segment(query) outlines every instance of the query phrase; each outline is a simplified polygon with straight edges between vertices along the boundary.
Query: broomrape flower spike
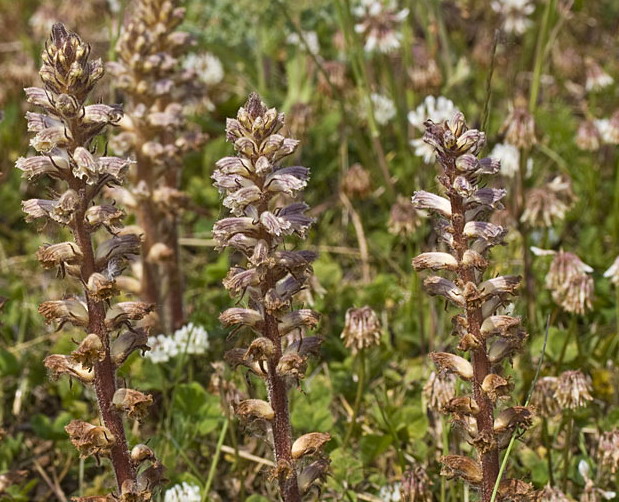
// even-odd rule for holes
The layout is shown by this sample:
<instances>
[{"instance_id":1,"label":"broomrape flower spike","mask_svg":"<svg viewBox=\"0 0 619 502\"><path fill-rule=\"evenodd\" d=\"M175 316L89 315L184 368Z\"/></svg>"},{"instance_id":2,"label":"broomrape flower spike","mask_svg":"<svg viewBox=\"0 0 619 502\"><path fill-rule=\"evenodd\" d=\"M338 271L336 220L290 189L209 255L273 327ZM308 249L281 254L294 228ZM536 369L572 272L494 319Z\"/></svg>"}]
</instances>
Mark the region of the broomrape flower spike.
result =
<instances>
[{"instance_id":1,"label":"broomrape flower spike","mask_svg":"<svg viewBox=\"0 0 619 502\"><path fill-rule=\"evenodd\" d=\"M449 397L451 390L444 390L434 396L434 383L429 383L426 390L433 408L440 407L454 416L454 423L461 424L470 436L470 442L477 451L477 459L456 455L444 455L442 473L450 478L458 477L480 491L482 502L490 502L499 471L499 445L506 445L517 428L527 428L531 423L531 411L520 406L497 409L511 389L509 381L501 375L503 363L520 348L527 335L520 326L520 319L497 313L498 309L506 305L515 294L520 277L504 276L484 280L483 275L488 266L488 255L491 248L502 241L507 230L487 221L490 212L502 208L501 200L506 194L505 189L481 188L482 176L498 174L500 168L499 161L477 156L485 144L485 133L467 127L463 114L457 111L450 119L437 123L427 120L424 141L433 147L442 171L438 179L445 192L441 196L421 191L416 192L412 199L414 208L434 212L438 218L437 231L450 252L424 252L412 261L416 271L431 270L453 277L449 279L440 275L431 275L424 280L424 286L431 295L442 296L461 310L452 320L454 334L459 338L458 349L463 352L463 357L446 351L431 354L440 376L455 375L465 382L471 382L472 395ZM531 487L516 480L503 480L499 492L503 498L525 495Z\"/></svg>"},{"instance_id":2,"label":"broomrape flower spike","mask_svg":"<svg viewBox=\"0 0 619 502\"><path fill-rule=\"evenodd\" d=\"M307 251L288 251L281 249L286 237L293 235L304 238L312 221L305 213L309 207L297 197L307 184L310 169L300 166L282 167L280 162L295 151L299 142L280 133L284 124L284 116L274 108L268 109L256 94L252 94L245 105L239 109L236 119L227 119L226 138L233 144L238 156L224 158L218 161L213 175L214 183L224 197L223 203L233 215L217 222L213 229L213 235L220 248L228 247L241 252L246 258L245 265L232 267L223 285L246 306L230 308L221 314L220 321L227 326L246 327L258 336L247 348L232 349L225 357L233 366L244 365L255 375L264 380L267 388L268 402L257 399L243 400L235 406L235 412L242 420L251 421L253 427L261 427L273 441L276 465L273 475L278 481L281 495L285 502L298 502L305 491L310 489L316 480L324 477L330 464L322 457L308 464L310 458L320 454L321 447L329 439L326 434L314 433L298 438L293 444L287 393L304 375L309 355L317 353L321 340L317 337L304 337L305 332L318 324L318 313L308 309L294 310L295 297L306 285L311 276L311 263L316 257L315 253Z\"/></svg>"},{"instance_id":3,"label":"broomrape flower spike","mask_svg":"<svg viewBox=\"0 0 619 502\"><path fill-rule=\"evenodd\" d=\"M134 156L136 164L129 177L131 183L125 188L111 190L113 195L128 202L127 207L136 214L138 224L143 231L140 285L142 299L157 306L158 326L169 333L181 327L185 321L183 306L183 280L181 271L178 241L178 219L187 203L187 196L179 189L184 155L200 146L205 137L187 124L187 116L200 97L205 97L204 87L216 84L222 76L221 64L214 58L186 58L188 49L193 45L192 35L177 28L184 20L185 12L180 0L138 0L132 4L116 45L118 61L108 63L108 70L116 77L115 84L125 96L125 117L119 124L122 132L112 139L111 144L117 152ZM212 69L211 75L205 74Z\"/></svg>"},{"instance_id":4,"label":"broomrape flower spike","mask_svg":"<svg viewBox=\"0 0 619 502\"><path fill-rule=\"evenodd\" d=\"M119 234L123 212L109 204L97 204L104 185L120 185L131 162L126 159L99 155L94 145L96 137L109 125L116 125L123 115L120 107L102 104L88 105L86 100L104 72L101 60L90 60L90 47L61 24L55 24L42 55L43 64L39 72L45 88L26 88L28 102L43 108L41 113L27 112L28 129L36 134L31 143L41 155L17 160L17 167L30 182L42 176L52 177L63 191L55 200L33 199L22 203L27 219L44 219L67 228L73 237L72 241L43 245L36 254L45 269L59 269L59 277L71 280L82 286L82 296L42 302L38 310L48 323L69 324L84 330L84 337L70 355L51 354L44 361L52 378L66 377L94 387L100 414L100 426L75 419L64 428L82 457L110 458L119 490L102 498L124 502L150 500L164 470L153 454L134 461L129 452L123 422L123 413L136 420L144 417L153 398L132 389L119 388L115 372L134 350L146 350L146 331L136 325L153 307L142 302L128 301L114 304L112 300L117 293L115 284L129 257L139 252L140 237L131 233ZM100 230L109 232L110 237L95 248L92 235Z\"/></svg>"}]
</instances>

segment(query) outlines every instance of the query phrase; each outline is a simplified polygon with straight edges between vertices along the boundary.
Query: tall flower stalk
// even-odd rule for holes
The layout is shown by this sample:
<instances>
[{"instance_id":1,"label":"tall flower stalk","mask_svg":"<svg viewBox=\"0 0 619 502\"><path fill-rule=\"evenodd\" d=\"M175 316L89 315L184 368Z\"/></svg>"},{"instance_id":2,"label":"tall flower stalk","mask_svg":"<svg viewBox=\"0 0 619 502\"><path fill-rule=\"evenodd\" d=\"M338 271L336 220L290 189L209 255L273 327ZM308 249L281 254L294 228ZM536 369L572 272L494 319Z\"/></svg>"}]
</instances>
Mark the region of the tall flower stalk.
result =
<instances>
[{"instance_id":1,"label":"tall flower stalk","mask_svg":"<svg viewBox=\"0 0 619 502\"><path fill-rule=\"evenodd\" d=\"M28 101L43 109L43 113L27 112L28 130L36 134L30 143L40 155L18 159L17 165L29 182L48 176L63 192L55 199L33 199L22 202L27 219L44 219L69 230L74 240L41 246L36 256L45 268L58 268L60 276L71 279L74 289L82 292L61 300L44 301L38 309L49 323L69 324L82 329L86 335L70 355L49 355L44 362L52 377L67 376L95 389L100 414L101 426L74 419L65 429L82 457L109 457L114 469L120 500L148 500L164 469L148 446L138 445L129 452L123 422L123 415L140 420L146 413L153 398L136 390L118 387L116 371L133 351L146 348L146 332L131 325L142 319L152 308L150 304L129 301L110 304L117 293L115 281L125 266L128 256L139 254L140 242L138 235L122 232L121 220L125 214L114 205L99 201L103 186L121 184L131 161L97 154L96 138L109 125L116 125L123 115L120 107L101 104L85 105L89 95L104 72L101 60L89 60L90 48L77 34L68 32L62 24L55 24L42 56L43 64L39 72L45 88L25 88ZM109 233L107 240L94 240L95 234ZM143 470L145 461L151 465Z\"/></svg>"},{"instance_id":2,"label":"tall flower stalk","mask_svg":"<svg viewBox=\"0 0 619 502\"><path fill-rule=\"evenodd\" d=\"M224 196L223 204L233 215L215 223L213 235L221 248L228 247L241 252L246 258L245 266L233 266L224 281L224 286L246 306L227 309L219 317L225 326L247 327L257 335L248 348L232 349L225 356L233 366L244 365L266 383L268 402L250 398L236 404L235 412L243 421L250 421L259 428L272 440L276 463L274 477L278 480L281 496L285 502L296 502L326 473L329 463L320 453L323 444L330 439L330 435L316 432L303 435L293 442L290 420L288 390L303 378L309 355L316 354L322 340L315 336L303 337L306 330L317 326L319 315L310 309L294 309L295 297L307 284L312 272L311 264L317 255L309 251L289 251L282 249L286 235L304 238L313 220L304 214L309 209L306 203L297 200L297 195L306 186L310 169L300 166L282 167L280 162L295 151L300 142L280 134L285 117L274 108L268 109L256 94L252 94L245 105L239 109L236 119L228 119L226 130L227 140L233 143L238 156L224 158L217 162L213 178L217 187Z\"/></svg>"},{"instance_id":3,"label":"tall flower stalk","mask_svg":"<svg viewBox=\"0 0 619 502\"><path fill-rule=\"evenodd\" d=\"M432 274L423 281L429 295L441 295L461 311L452 318L454 333L459 339L458 347L468 358L447 352L432 352L431 357L441 372L454 373L464 381L471 383L472 395L454 397L443 408L477 451L477 459L456 455L444 455L442 474L462 479L480 490L482 502L489 502L499 473L499 450L505 447L516 429L530 426L532 413L526 407L514 406L499 410L499 404L511 390L510 382L502 375L502 363L520 348L526 337L518 319L507 315L499 315L499 311L515 293L521 278L514 276L502 276L484 280L483 276L489 265L488 254L491 248L501 242L506 230L487 221L489 213L501 207L500 201L506 194L504 189L480 188L483 176L498 173L500 163L490 158L477 158L485 142L485 133L467 127L463 115L458 112L451 119L438 124L427 120L424 140L434 148L442 171L438 179L444 190L445 197L418 190L412 200L415 208L433 211L438 215L437 231L450 252L424 252L412 261L416 271L429 269L448 272L454 280ZM516 480L503 480L498 494L503 497L528 488Z\"/></svg>"},{"instance_id":4,"label":"tall flower stalk","mask_svg":"<svg viewBox=\"0 0 619 502\"><path fill-rule=\"evenodd\" d=\"M161 325L169 334L182 326L185 320L183 305L183 281L180 263L178 240L178 218L187 201L180 187L183 157L186 152L198 147L203 138L201 134L188 130L186 116L190 102L196 99L199 79L192 70L183 69L182 63L192 40L188 33L176 30L185 17L179 0L140 0L134 4L119 38L116 48L119 60L108 64L109 71L117 77L116 85L125 95L125 117L119 125L124 131L113 140L115 151L136 157L136 169L130 173L131 185L122 197L136 213L138 224L143 229L141 285L141 299L157 305Z\"/></svg>"}]
</instances>

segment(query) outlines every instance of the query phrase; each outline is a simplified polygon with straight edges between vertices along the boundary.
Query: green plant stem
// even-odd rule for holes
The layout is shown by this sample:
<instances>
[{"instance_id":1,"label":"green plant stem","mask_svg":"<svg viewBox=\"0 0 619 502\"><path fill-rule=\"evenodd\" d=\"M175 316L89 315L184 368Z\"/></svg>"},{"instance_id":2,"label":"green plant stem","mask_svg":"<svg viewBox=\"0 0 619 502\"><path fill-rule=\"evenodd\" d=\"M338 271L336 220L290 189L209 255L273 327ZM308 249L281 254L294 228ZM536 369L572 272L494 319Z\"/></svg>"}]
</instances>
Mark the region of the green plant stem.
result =
<instances>
[{"instance_id":1,"label":"green plant stem","mask_svg":"<svg viewBox=\"0 0 619 502\"><path fill-rule=\"evenodd\" d=\"M554 487L554 477L552 457L552 441L549 434L547 418L543 417L542 420L542 440L546 447L547 452L547 456L548 474L550 484Z\"/></svg>"},{"instance_id":2,"label":"green plant stem","mask_svg":"<svg viewBox=\"0 0 619 502\"><path fill-rule=\"evenodd\" d=\"M358 354L357 360L358 366L358 379L355 399L351 421L347 430L343 445L344 449L348 444L355 426L363 396L363 392L365 385L366 372L365 369L365 353L364 349L361 349Z\"/></svg>"},{"instance_id":3,"label":"green plant stem","mask_svg":"<svg viewBox=\"0 0 619 502\"><path fill-rule=\"evenodd\" d=\"M211 465L209 471L203 494L202 498L202 502L208 501L208 496L214 477L218 463L221 451L222 446L227 432L230 419L226 418L222 427L216 447L216 448Z\"/></svg>"},{"instance_id":4,"label":"green plant stem","mask_svg":"<svg viewBox=\"0 0 619 502\"><path fill-rule=\"evenodd\" d=\"M498 490L512 450L515 444L517 435L517 431L514 431L502 460L497 478L491 496L490 502L495 502L498 494ZM545 335L542 350L534 378L531 384L524 406L528 406L532 396L536 383L538 379L545 356L549 332L550 316L548 316L546 322Z\"/></svg>"},{"instance_id":5,"label":"green plant stem","mask_svg":"<svg viewBox=\"0 0 619 502\"><path fill-rule=\"evenodd\" d=\"M569 474L570 457L571 447L571 436L572 438L574 420L572 411L570 409L569 412L568 425L567 429L563 454L563 467L562 488L563 492L567 493L567 486Z\"/></svg>"},{"instance_id":6,"label":"green plant stem","mask_svg":"<svg viewBox=\"0 0 619 502\"><path fill-rule=\"evenodd\" d=\"M548 33L551 13L555 4L556 0L547 0L542 22L542 24L537 41L536 47L534 68L530 94L529 111L533 114L537 106L537 103L541 81L542 69L545 58L544 57L544 49L545 43Z\"/></svg>"}]
</instances>

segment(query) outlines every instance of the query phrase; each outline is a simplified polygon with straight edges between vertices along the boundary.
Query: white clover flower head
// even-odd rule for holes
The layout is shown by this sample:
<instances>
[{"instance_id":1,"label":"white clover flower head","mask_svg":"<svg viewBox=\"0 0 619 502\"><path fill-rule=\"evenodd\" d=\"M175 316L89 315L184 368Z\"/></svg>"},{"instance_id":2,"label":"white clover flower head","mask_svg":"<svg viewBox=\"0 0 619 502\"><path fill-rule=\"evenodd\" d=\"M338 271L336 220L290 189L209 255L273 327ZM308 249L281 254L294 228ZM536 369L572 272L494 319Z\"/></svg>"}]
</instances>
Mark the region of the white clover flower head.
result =
<instances>
[{"instance_id":1,"label":"white clover flower head","mask_svg":"<svg viewBox=\"0 0 619 502\"><path fill-rule=\"evenodd\" d=\"M148 338L148 345L152 348L144 355L154 363L164 363L180 354L200 355L205 353L209 346L208 333L202 326L198 326L193 323L189 323L178 330L173 334L169 336L162 334Z\"/></svg>"},{"instance_id":2,"label":"white clover flower head","mask_svg":"<svg viewBox=\"0 0 619 502\"><path fill-rule=\"evenodd\" d=\"M193 323L189 323L178 330L174 333L173 337L178 348L179 352L185 352L189 354L196 355L204 354L209 347L208 334L206 330L201 326L197 326Z\"/></svg>"},{"instance_id":3,"label":"white clover flower head","mask_svg":"<svg viewBox=\"0 0 619 502\"><path fill-rule=\"evenodd\" d=\"M494 0L491 4L492 9L503 17L504 21L503 27L505 32L520 35L526 32L528 28L532 25L532 21L528 17L534 12L535 7L530 0Z\"/></svg>"},{"instance_id":4,"label":"white clover flower head","mask_svg":"<svg viewBox=\"0 0 619 502\"><path fill-rule=\"evenodd\" d=\"M423 102L413 111L409 111L408 118L409 122L417 129L421 132L425 132L425 127L424 123L428 120L438 123L450 119L453 115L459 111L451 100L443 96L435 97L430 95L425 98Z\"/></svg>"},{"instance_id":5,"label":"white clover flower head","mask_svg":"<svg viewBox=\"0 0 619 502\"><path fill-rule=\"evenodd\" d=\"M287 43L298 47L303 50L309 49L309 52L314 55L318 55L320 52L320 47L318 34L314 31L301 32L302 37L296 32L290 34L287 38Z\"/></svg>"},{"instance_id":6,"label":"white clover flower head","mask_svg":"<svg viewBox=\"0 0 619 502\"><path fill-rule=\"evenodd\" d=\"M183 482L180 484L175 485L166 491L164 497L164 502L200 502L201 498L200 487L196 485Z\"/></svg>"},{"instance_id":7,"label":"white clover flower head","mask_svg":"<svg viewBox=\"0 0 619 502\"><path fill-rule=\"evenodd\" d=\"M385 54L390 53L398 49L401 45L402 34L398 30L400 24L405 20L409 13L407 8L399 10L397 4L394 0L361 0L357 6L352 9L353 15L360 21L354 26L355 31L365 37L364 50L368 53L379 52Z\"/></svg>"},{"instance_id":8,"label":"white clover flower head","mask_svg":"<svg viewBox=\"0 0 619 502\"><path fill-rule=\"evenodd\" d=\"M372 105L374 110L374 116L379 125L385 125L395 117L396 113L396 108L393 100L383 95L376 93L372 93L371 96Z\"/></svg>"},{"instance_id":9,"label":"white clover flower head","mask_svg":"<svg viewBox=\"0 0 619 502\"><path fill-rule=\"evenodd\" d=\"M205 52L207 53L200 54L190 53L185 59L183 63L183 68L193 70L200 80L201 81L208 86L212 86L216 85L222 81L225 75L221 60L211 53Z\"/></svg>"},{"instance_id":10,"label":"white clover flower head","mask_svg":"<svg viewBox=\"0 0 619 502\"><path fill-rule=\"evenodd\" d=\"M593 92L601 90L613 84L614 80L594 59L587 57L585 60L586 76L585 89L589 92L593 91Z\"/></svg>"},{"instance_id":11,"label":"white clover flower head","mask_svg":"<svg viewBox=\"0 0 619 502\"><path fill-rule=\"evenodd\" d=\"M402 500L401 495L401 483L397 482L392 484L381 487L379 493L379 497L381 501L386 502L399 502Z\"/></svg>"},{"instance_id":12,"label":"white clover flower head","mask_svg":"<svg viewBox=\"0 0 619 502\"><path fill-rule=\"evenodd\" d=\"M421 133L425 132L425 127L424 123L428 120L438 123L450 119L453 115L459 111L452 101L443 96L435 97L430 95L426 97L422 103L418 105L416 109L409 112L408 117L409 123ZM417 138L409 141L414 150L415 155L423 158L425 164L429 164L433 163L435 159L435 149L421 138Z\"/></svg>"},{"instance_id":13,"label":"white clover flower head","mask_svg":"<svg viewBox=\"0 0 619 502\"><path fill-rule=\"evenodd\" d=\"M513 178L517 173L519 169L520 157L520 153L517 147L507 143L497 143L494 147L490 155L490 157L499 159L501 161L500 174L509 178Z\"/></svg>"}]
</instances>

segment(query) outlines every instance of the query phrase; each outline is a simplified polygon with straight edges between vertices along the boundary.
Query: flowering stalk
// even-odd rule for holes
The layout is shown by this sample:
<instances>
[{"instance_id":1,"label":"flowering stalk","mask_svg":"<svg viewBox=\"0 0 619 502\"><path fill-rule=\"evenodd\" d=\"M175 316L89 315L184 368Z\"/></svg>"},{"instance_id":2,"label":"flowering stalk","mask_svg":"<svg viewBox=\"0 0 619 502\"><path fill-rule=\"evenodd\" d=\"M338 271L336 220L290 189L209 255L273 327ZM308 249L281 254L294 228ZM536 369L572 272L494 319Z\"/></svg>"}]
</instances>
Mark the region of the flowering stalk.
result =
<instances>
[{"instance_id":1,"label":"flowering stalk","mask_svg":"<svg viewBox=\"0 0 619 502\"><path fill-rule=\"evenodd\" d=\"M191 37L188 33L175 30L184 19L184 9L178 6L179 0L140 0L135 5L117 42L118 62L108 63L108 70L117 77L116 84L126 95L125 118L119 123L124 132L117 136L112 143L120 153L134 155L137 162L130 189L123 191L122 198L136 213L139 226L143 229L141 288L142 299L157 305L161 326L169 333L181 327L185 320L183 308L183 282L180 266L178 242L178 217L187 201L186 195L179 190L183 155L198 146L203 139L201 135L186 129L186 105L196 96L198 79L193 71L182 69L181 64L187 49L191 44Z\"/></svg>"},{"instance_id":2,"label":"flowering stalk","mask_svg":"<svg viewBox=\"0 0 619 502\"><path fill-rule=\"evenodd\" d=\"M308 309L292 310L294 298L306 285L311 273L311 263L317 257L313 252L279 250L286 236L294 234L304 239L312 220L304 214L309 207L303 202L295 201L297 195L306 185L310 170L301 166L281 167L280 161L294 152L300 142L278 133L284 125L284 115L273 108L268 109L256 94L251 94L245 106L239 109L236 119L228 119L226 130L228 141L233 142L238 156L221 158L213 175L214 183L225 197L222 204L231 210L232 216L218 221L214 226L213 235L220 247L228 247L242 252L247 259L246 267L234 266L224 281L225 287L234 295L247 302L244 308L230 308L220 315L221 324L250 328L258 337L246 348L232 349L225 356L233 366L244 365L266 382L268 402L251 398L237 403L235 413L242 419L263 427L272 440L276 461L274 476L278 479L281 496L285 502L300 502L302 494L309 490L317 479L325 475L329 462L319 454L330 435L316 432L300 436L293 444L287 394L288 388L304 376L308 356L317 353L322 340L318 337L303 337L305 330L317 326L318 313ZM309 458L318 454L319 458L308 464Z\"/></svg>"},{"instance_id":3,"label":"flowering stalk","mask_svg":"<svg viewBox=\"0 0 619 502\"><path fill-rule=\"evenodd\" d=\"M39 72L45 88L25 88L28 101L43 109L43 113L27 112L28 130L37 133L30 143L41 155L17 160L17 165L29 182L45 175L64 184L64 191L56 200L33 199L22 202L27 219L41 218L70 229L75 241L43 245L36 256L45 268L59 268L61 276L69 276L82 286L83 296L43 302L38 309L48 322L68 323L83 329L87 335L70 355L49 355L44 362L53 377L64 375L94 387L103 425L95 425L75 419L65 429L82 456L109 457L113 465L121 500L146 500L162 473L163 468L146 445L138 445L129 453L122 417L125 412L129 418L142 419L153 398L132 389L118 388L116 374L118 368L135 349L146 349L146 332L131 326L132 321L139 321L151 310L152 306L141 302L122 302L110 306L110 301L117 292L115 283L129 256L139 253L139 236L121 232L121 219L125 214L114 205L96 203L104 185L122 184L130 160L96 154L95 138L109 125L117 124L123 113L118 107L101 104L85 105L88 96L104 72L101 60L89 61L90 49L76 34L68 32L60 23L52 27L51 38L42 55L43 64ZM103 228L112 236L95 247L92 234ZM138 475L139 467L147 460L152 463Z\"/></svg>"},{"instance_id":4,"label":"flowering stalk","mask_svg":"<svg viewBox=\"0 0 619 502\"><path fill-rule=\"evenodd\" d=\"M481 501L490 502L499 471L499 449L505 446L515 429L531 425L531 411L521 406L506 408L497 413L497 401L510 392L511 387L507 379L501 376L501 363L519 349L526 336L517 318L497 314L497 310L506 303L511 295L515 295L521 278L513 276L503 276L483 281L483 275L489 264L487 256L490 249L500 243L506 232L503 228L485 221L489 212L500 207L506 190L479 187L481 175L498 173L499 163L493 159L476 157L485 143L485 134L477 130L468 130L462 114L458 112L450 120L437 124L427 120L424 140L434 147L443 173L437 178L445 190L446 197L422 191L415 192L413 203L417 209L431 210L441 216L436 229L451 252L424 252L413 260L415 270L442 270L454 274L454 281L438 276L427 277L423 284L429 294L442 296L462 311L453 317L454 334L460 338L458 349L471 355L469 360L448 352L431 353L431 357L441 373L453 373L472 384L472 396L453 397L442 409L452 414L454 423L463 429L478 453L478 460L456 455L444 455L442 474L452 477L459 477L481 491ZM517 480L504 480L499 494L506 497L512 490L523 488Z\"/></svg>"}]
</instances>

